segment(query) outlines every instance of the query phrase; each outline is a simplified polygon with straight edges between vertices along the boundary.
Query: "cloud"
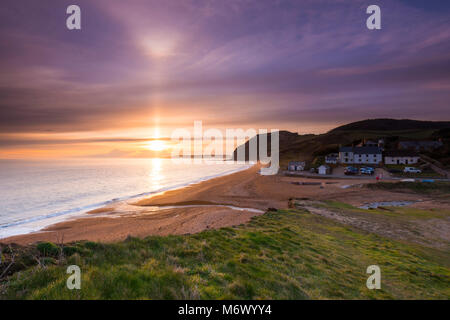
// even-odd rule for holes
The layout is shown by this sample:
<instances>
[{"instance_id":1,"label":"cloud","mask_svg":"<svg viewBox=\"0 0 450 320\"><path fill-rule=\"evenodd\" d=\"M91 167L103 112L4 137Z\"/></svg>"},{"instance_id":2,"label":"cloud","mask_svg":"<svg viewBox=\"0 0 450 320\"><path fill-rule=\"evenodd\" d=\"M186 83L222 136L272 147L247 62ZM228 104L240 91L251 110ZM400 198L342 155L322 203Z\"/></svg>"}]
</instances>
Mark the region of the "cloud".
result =
<instances>
[{"instance_id":1,"label":"cloud","mask_svg":"<svg viewBox=\"0 0 450 320\"><path fill-rule=\"evenodd\" d=\"M379 1L382 8L382 30L373 32L365 29L365 1L255 1L135 1L131 3L104 1L79 1L83 18L82 32L69 32L64 26L65 3L44 0L38 3L29 0L25 8L11 0L0 3L0 68L0 132L72 132L152 126L155 114L161 119L161 126L190 125L195 118L219 126L268 124L289 129L293 122L330 123L349 114L363 118L377 114L387 116L395 114L401 117L424 116L437 119L450 116L446 110L450 77L450 29L445 11L434 10L431 3L425 7L400 1ZM427 104L426 115L421 111L419 104Z\"/></svg>"},{"instance_id":2,"label":"cloud","mask_svg":"<svg viewBox=\"0 0 450 320\"><path fill-rule=\"evenodd\" d=\"M152 158L159 157L161 158L170 156L170 153L165 152L159 152L148 150L130 151L126 151L118 149L114 149L110 151L105 153L88 155L83 155L83 157L96 158Z\"/></svg>"},{"instance_id":3,"label":"cloud","mask_svg":"<svg viewBox=\"0 0 450 320\"><path fill-rule=\"evenodd\" d=\"M23 145L27 146L34 145L47 145L70 144L87 144L110 143L138 143L147 142L155 140L169 141L171 139L169 137L149 138L119 138L121 137L109 138L105 137L101 138L69 139L52 139L32 138L8 137L6 138L0 138L0 147L9 146L19 146Z\"/></svg>"}]
</instances>

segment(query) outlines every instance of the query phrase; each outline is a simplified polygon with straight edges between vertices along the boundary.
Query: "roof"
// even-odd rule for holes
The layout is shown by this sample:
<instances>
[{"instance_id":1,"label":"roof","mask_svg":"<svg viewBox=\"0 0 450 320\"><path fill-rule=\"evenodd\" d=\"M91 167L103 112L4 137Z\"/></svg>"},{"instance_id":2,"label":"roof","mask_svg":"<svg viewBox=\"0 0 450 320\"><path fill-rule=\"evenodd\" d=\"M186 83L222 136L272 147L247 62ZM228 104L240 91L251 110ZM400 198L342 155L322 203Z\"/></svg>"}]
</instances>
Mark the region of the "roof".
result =
<instances>
[{"instance_id":1,"label":"roof","mask_svg":"<svg viewBox=\"0 0 450 320\"><path fill-rule=\"evenodd\" d=\"M419 155L415 152L408 150L389 150L385 151L385 156L392 157L419 157Z\"/></svg>"},{"instance_id":2,"label":"roof","mask_svg":"<svg viewBox=\"0 0 450 320\"><path fill-rule=\"evenodd\" d=\"M362 147L354 148L354 153L357 154L380 154L382 153L380 148L375 146L364 146L366 147Z\"/></svg>"},{"instance_id":3,"label":"roof","mask_svg":"<svg viewBox=\"0 0 450 320\"><path fill-rule=\"evenodd\" d=\"M330 166L326 165L322 165L317 168L321 169L320 168L330 169Z\"/></svg>"},{"instance_id":4,"label":"roof","mask_svg":"<svg viewBox=\"0 0 450 320\"><path fill-rule=\"evenodd\" d=\"M382 152L380 148L375 146L365 146L361 147L342 147L340 148L340 152L352 152L356 154L381 154Z\"/></svg>"},{"instance_id":5,"label":"roof","mask_svg":"<svg viewBox=\"0 0 450 320\"><path fill-rule=\"evenodd\" d=\"M353 152L353 149L355 148L351 147L341 147L339 151L340 152Z\"/></svg>"}]
</instances>

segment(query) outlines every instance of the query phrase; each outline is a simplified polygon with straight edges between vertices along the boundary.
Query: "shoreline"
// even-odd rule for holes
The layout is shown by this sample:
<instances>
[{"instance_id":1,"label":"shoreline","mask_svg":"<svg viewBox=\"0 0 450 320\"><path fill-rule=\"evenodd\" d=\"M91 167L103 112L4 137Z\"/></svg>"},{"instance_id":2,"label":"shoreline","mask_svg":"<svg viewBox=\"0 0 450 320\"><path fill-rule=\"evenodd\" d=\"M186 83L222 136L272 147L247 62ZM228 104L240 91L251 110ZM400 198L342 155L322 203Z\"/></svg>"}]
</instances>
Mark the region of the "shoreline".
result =
<instances>
[{"instance_id":1,"label":"shoreline","mask_svg":"<svg viewBox=\"0 0 450 320\"><path fill-rule=\"evenodd\" d=\"M58 212L51 213L13 222L0 226L0 230L3 229L8 233L8 228L16 228L20 230L11 230L10 233L4 236L0 236L0 243L4 240L12 237L21 236L33 233L46 231L44 230L57 224L66 222L85 217L88 214L93 211L100 210L100 211L107 207L123 202L143 199L164 193L168 191L181 189L213 179L232 174L249 169L249 168L255 164L243 164L242 168L230 170L219 174L210 175L188 182L161 188L157 190L146 192L118 198L114 198L97 203L79 207L72 208Z\"/></svg>"},{"instance_id":2,"label":"shoreline","mask_svg":"<svg viewBox=\"0 0 450 320\"><path fill-rule=\"evenodd\" d=\"M129 236L141 238L152 235L176 235L197 233L205 230L229 227L246 223L253 217L265 213L269 208L288 209L290 198L308 198L318 200L338 200L355 206L364 204L369 199L373 201L407 201L416 199L417 195L396 193L384 191L373 191L361 186L365 183L374 183L374 180L360 180L352 182L339 179L328 179L319 185L298 184L308 179L278 175L270 176L263 176L259 174L260 165L258 164L247 169L218 177L184 187L133 200L123 201L90 211L81 217L51 225L39 231L0 239L0 243L14 243L25 245L41 241L59 242L62 238L65 243L84 240L100 242L112 242L124 240Z\"/></svg>"},{"instance_id":3,"label":"shoreline","mask_svg":"<svg viewBox=\"0 0 450 320\"><path fill-rule=\"evenodd\" d=\"M67 216L64 220L49 224L37 230L5 237L0 239L0 243L30 244L35 242L44 241L57 241L65 232L62 230L75 229L79 231L88 227L110 225L107 220L129 220L135 218L137 214L141 214L141 218L152 215L168 218L176 212L176 216L185 212L190 213L194 209L198 209L202 213L220 214L224 209L243 212L244 222L252 216L256 214L262 214L263 211L252 208L243 208L236 206L233 210L231 205L206 201L195 203L174 203L161 206L157 210L143 206L134 206L133 203L145 200L153 197L162 196L168 192L176 191L180 192L203 183L247 171L257 166L257 164L250 164L250 167L244 167L240 169L231 170L219 175L209 176L181 185L162 190L137 195L118 200L110 200L99 206L95 206L89 211L84 210L71 213L76 216ZM91 240L93 235L97 233L97 231L91 231L82 234L90 233L84 238L76 236L67 238L64 242L68 242L86 240ZM123 237L123 232L116 232L115 236L109 237L104 235L95 241L115 241Z\"/></svg>"}]
</instances>

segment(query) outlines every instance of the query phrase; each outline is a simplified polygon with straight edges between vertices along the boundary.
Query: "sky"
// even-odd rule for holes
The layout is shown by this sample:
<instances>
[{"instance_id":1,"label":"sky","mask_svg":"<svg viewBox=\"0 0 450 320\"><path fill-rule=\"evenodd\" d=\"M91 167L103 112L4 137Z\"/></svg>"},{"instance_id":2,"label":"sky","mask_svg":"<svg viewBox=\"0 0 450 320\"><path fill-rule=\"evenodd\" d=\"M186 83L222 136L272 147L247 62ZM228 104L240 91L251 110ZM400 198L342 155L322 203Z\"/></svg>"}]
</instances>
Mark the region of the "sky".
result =
<instances>
[{"instance_id":1,"label":"sky","mask_svg":"<svg viewBox=\"0 0 450 320\"><path fill-rule=\"evenodd\" d=\"M0 158L28 158L98 156L113 157L130 156L144 157L157 155L160 145L152 146L151 139L166 138L177 128L192 128L194 121L201 120L205 128L281 129L302 133L322 133L339 125L370 118L404 118L424 120L450 120L450 1L393 0L389 1L331 0L137 0L124 1L112 0L1 0L0 8ZM68 30L66 9L71 3L81 7L81 30ZM366 7L376 3L381 9L381 30L368 30Z\"/></svg>"}]
</instances>

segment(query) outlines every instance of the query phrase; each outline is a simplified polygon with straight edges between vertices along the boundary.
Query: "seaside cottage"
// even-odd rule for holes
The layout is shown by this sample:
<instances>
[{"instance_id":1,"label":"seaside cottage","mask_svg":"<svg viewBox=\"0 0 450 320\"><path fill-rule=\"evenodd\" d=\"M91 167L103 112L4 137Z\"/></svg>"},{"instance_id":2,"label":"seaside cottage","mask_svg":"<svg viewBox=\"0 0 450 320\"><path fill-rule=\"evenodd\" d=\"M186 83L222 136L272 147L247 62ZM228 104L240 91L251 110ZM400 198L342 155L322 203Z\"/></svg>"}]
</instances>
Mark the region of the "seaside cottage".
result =
<instances>
[{"instance_id":1,"label":"seaside cottage","mask_svg":"<svg viewBox=\"0 0 450 320\"><path fill-rule=\"evenodd\" d=\"M322 175L326 175L331 173L331 171L330 166L326 165L322 165L318 167L318 173Z\"/></svg>"},{"instance_id":2,"label":"seaside cottage","mask_svg":"<svg viewBox=\"0 0 450 320\"><path fill-rule=\"evenodd\" d=\"M305 169L306 163L305 161L290 161L288 165L288 170L291 171L303 171Z\"/></svg>"},{"instance_id":3,"label":"seaside cottage","mask_svg":"<svg viewBox=\"0 0 450 320\"><path fill-rule=\"evenodd\" d=\"M382 152L380 148L372 146L368 147L341 147L339 151L339 161L344 164L371 164L376 165L382 162Z\"/></svg>"},{"instance_id":4,"label":"seaside cottage","mask_svg":"<svg viewBox=\"0 0 450 320\"><path fill-rule=\"evenodd\" d=\"M418 154L416 152L408 150L389 150L385 152L385 158L384 156L385 162L384 160L385 164L415 164L419 162L420 158Z\"/></svg>"}]
</instances>

